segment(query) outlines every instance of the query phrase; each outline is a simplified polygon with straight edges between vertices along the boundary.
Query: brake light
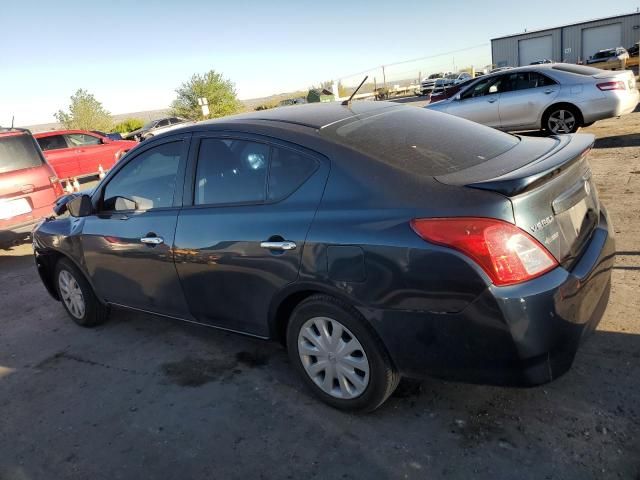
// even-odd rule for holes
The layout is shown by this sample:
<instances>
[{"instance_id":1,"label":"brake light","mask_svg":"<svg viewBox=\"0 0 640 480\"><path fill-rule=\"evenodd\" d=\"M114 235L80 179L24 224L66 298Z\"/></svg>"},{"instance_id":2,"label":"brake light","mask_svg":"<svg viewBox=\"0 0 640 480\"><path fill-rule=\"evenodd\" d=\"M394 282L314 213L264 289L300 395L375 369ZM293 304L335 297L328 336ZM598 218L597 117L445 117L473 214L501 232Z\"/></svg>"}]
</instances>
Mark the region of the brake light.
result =
<instances>
[{"instance_id":1,"label":"brake light","mask_svg":"<svg viewBox=\"0 0 640 480\"><path fill-rule=\"evenodd\" d=\"M56 196L60 196L64 194L64 191L57 176L53 175L55 176L49 176L49 180L52 187Z\"/></svg>"},{"instance_id":2,"label":"brake light","mask_svg":"<svg viewBox=\"0 0 640 480\"><path fill-rule=\"evenodd\" d=\"M623 81L612 81L610 82L599 83L595 85L602 91L623 90L625 90L626 89L625 84Z\"/></svg>"},{"instance_id":3,"label":"brake light","mask_svg":"<svg viewBox=\"0 0 640 480\"><path fill-rule=\"evenodd\" d=\"M424 240L460 251L475 261L487 274L493 283L500 286L516 284L533 279L556 267L558 263L543 245L524 231L512 224L497 219L469 217L417 219L411 220L411 227Z\"/></svg>"}]
</instances>

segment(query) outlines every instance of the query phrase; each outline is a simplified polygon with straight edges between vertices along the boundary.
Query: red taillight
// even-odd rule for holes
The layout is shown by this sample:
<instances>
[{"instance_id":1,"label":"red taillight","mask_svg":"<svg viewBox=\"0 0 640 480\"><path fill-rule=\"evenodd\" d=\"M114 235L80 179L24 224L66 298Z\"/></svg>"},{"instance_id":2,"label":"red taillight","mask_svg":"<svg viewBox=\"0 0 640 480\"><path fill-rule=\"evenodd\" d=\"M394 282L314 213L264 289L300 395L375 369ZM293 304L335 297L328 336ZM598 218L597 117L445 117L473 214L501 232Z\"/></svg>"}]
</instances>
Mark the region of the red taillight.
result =
<instances>
[{"instance_id":1,"label":"red taillight","mask_svg":"<svg viewBox=\"0 0 640 480\"><path fill-rule=\"evenodd\" d=\"M49 180L51 185L52 185L56 197L58 197L64 194L64 191L57 176L49 176Z\"/></svg>"},{"instance_id":2,"label":"red taillight","mask_svg":"<svg viewBox=\"0 0 640 480\"><path fill-rule=\"evenodd\" d=\"M468 217L449 218L417 219L411 220L411 226L418 235L427 241L455 249L470 257L485 271L495 285L511 285L532 279L556 267L558 263L540 243L524 231L512 224L496 219Z\"/></svg>"},{"instance_id":3,"label":"red taillight","mask_svg":"<svg viewBox=\"0 0 640 480\"><path fill-rule=\"evenodd\" d=\"M625 83L622 81L611 81L609 82L599 83L595 85L602 91L621 90L625 90L626 88Z\"/></svg>"}]
</instances>

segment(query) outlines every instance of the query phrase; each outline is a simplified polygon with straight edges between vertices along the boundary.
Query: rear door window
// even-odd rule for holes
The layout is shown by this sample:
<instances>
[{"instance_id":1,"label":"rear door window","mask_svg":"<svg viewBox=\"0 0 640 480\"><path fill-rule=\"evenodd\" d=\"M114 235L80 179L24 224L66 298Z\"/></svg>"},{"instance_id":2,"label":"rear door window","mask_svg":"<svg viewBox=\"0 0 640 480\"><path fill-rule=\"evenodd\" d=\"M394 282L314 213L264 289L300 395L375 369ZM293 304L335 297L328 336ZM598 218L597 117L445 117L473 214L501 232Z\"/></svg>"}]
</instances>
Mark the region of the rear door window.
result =
<instances>
[{"instance_id":1,"label":"rear door window","mask_svg":"<svg viewBox=\"0 0 640 480\"><path fill-rule=\"evenodd\" d=\"M0 136L0 173L5 173L35 167L42 165L42 161L36 145L31 136L26 134Z\"/></svg>"},{"instance_id":2,"label":"rear door window","mask_svg":"<svg viewBox=\"0 0 640 480\"><path fill-rule=\"evenodd\" d=\"M194 201L195 205L215 205L263 202L266 196L266 182L269 160L270 148L267 144L242 140L237 140L210 138L203 138L200 143L197 168Z\"/></svg>"},{"instance_id":3,"label":"rear door window","mask_svg":"<svg viewBox=\"0 0 640 480\"><path fill-rule=\"evenodd\" d=\"M484 162L504 153L519 144L519 138L474 122L422 108L406 107L388 108L374 115L355 117L322 128L319 133L330 140L341 144L380 162L416 175L436 176L459 171Z\"/></svg>"},{"instance_id":4,"label":"rear door window","mask_svg":"<svg viewBox=\"0 0 640 480\"><path fill-rule=\"evenodd\" d=\"M96 145L101 144L100 138L91 135L85 134L67 134L65 136L71 148L85 146Z\"/></svg>"},{"instance_id":5,"label":"rear door window","mask_svg":"<svg viewBox=\"0 0 640 480\"><path fill-rule=\"evenodd\" d=\"M68 148L68 146L63 135L53 135L51 136L37 138L37 141L43 151L57 150L61 149Z\"/></svg>"}]
</instances>

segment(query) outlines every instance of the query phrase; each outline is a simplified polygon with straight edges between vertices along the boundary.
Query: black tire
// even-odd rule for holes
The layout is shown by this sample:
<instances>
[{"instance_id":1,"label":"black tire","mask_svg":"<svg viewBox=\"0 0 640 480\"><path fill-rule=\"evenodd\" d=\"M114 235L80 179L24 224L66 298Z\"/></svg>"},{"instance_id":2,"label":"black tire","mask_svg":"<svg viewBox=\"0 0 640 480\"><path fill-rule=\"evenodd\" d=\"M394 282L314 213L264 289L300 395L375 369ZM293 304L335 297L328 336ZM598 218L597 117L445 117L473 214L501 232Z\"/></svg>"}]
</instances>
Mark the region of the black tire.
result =
<instances>
[{"instance_id":1,"label":"black tire","mask_svg":"<svg viewBox=\"0 0 640 480\"><path fill-rule=\"evenodd\" d=\"M333 407L343 410L356 411L372 411L379 407L395 390L400 380L400 376L393 366L390 358L384 346L373 330L353 307L333 297L319 294L311 296L299 304L292 313L287 328L287 348L291 362L310 389L322 400ZM369 363L369 382L364 391L357 397L350 399L337 398L323 391L312 379L306 371L299 354L298 347L298 336L303 325L310 319L316 317L326 317L336 320L350 331L361 345Z\"/></svg>"},{"instance_id":2,"label":"black tire","mask_svg":"<svg viewBox=\"0 0 640 480\"><path fill-rule=\"evenodd\" d=\"M582 125L582 116L578 109L570 105L561 104L550 107L543 116L542 123L543 130L549 135L568 134L575 133ZM571 112L575 119L575 121L569 131L555 133L552 129L549 123L549 119L561 110Z\"/></svg>"},{"instance_id":3,"label":"black tire","mask_svg":"<svg viewBox=\"0 0 640 480\"><path fill-rule=\"evenodd\" d=\"M109 312L109 308L99 301L85 277L71 261L65 258L61 258L56 264L54 274L54 283L63 306L74 322L83 327L93 327L102 324L107 320ZM80 315L71 311L71 310L63 298L61 283L61 275L66 275L62 272L68 273L77 284L82 294L82 298L84 302L84 312Z\"/></svg>"}]
</instances>

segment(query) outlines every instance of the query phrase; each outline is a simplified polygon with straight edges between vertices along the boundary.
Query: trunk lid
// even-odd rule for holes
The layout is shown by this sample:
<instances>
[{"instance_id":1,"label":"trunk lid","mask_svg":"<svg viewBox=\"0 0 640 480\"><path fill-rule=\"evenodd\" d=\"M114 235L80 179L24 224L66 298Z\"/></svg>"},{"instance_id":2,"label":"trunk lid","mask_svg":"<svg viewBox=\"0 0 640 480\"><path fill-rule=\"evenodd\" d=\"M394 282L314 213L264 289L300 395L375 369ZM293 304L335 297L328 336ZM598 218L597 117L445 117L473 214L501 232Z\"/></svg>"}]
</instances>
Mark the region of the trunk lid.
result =
<instances>
[{"instance_id":1,"label":"trunk lid","mask_svg":"<svg viewBox=\"0 0 640 480\"><path fill-rule=\"evenodd\" d=\"M442 183L492 191L507 197L512 204L515 224L537 239L565 267L569 268L582 252L597 224L600 213L600 206L587 158L594 141L593 135L576 134L540 139L523 137L520 145L497 157L468 169L435 178Z\"/></svg>"}]
</instances>

